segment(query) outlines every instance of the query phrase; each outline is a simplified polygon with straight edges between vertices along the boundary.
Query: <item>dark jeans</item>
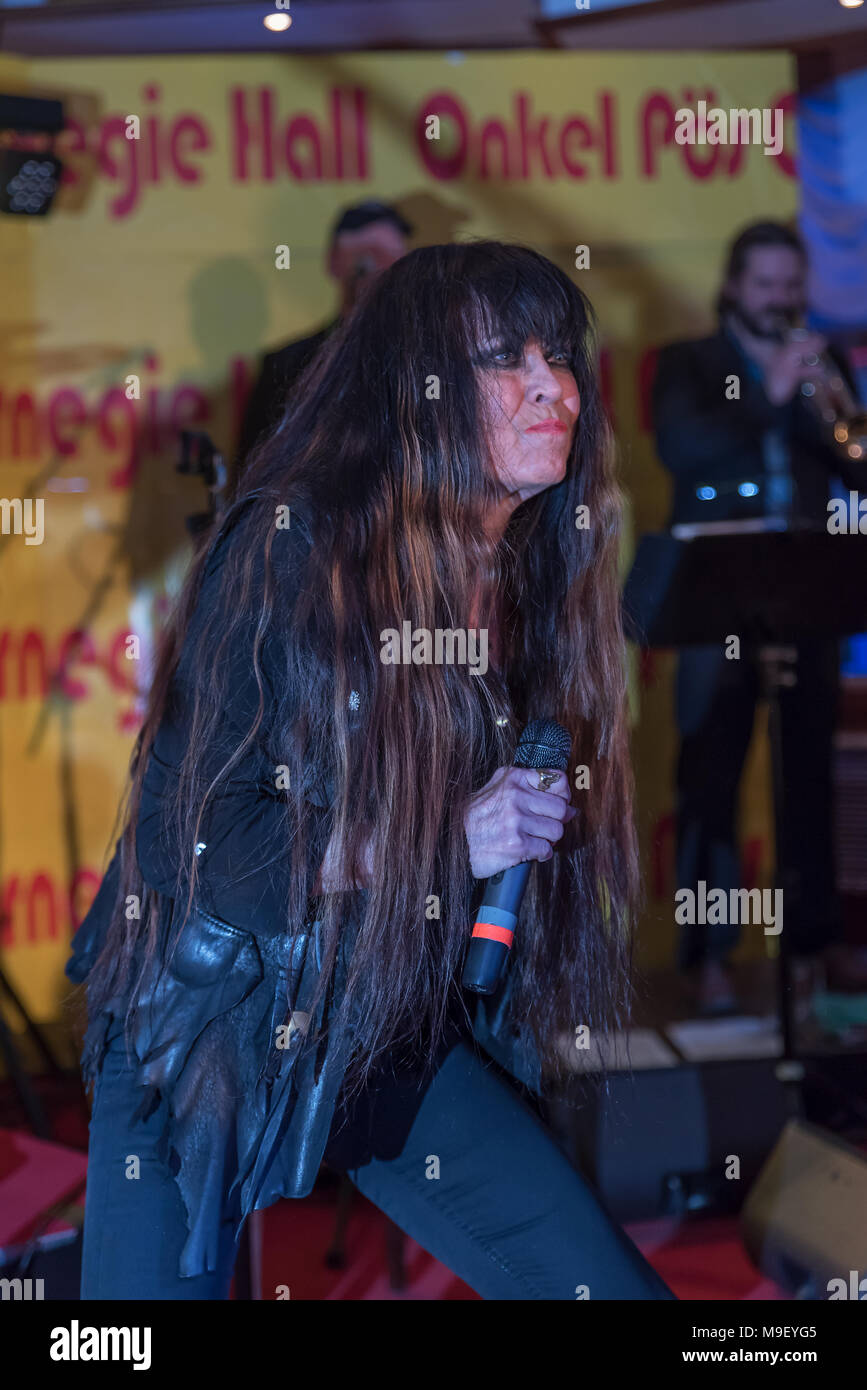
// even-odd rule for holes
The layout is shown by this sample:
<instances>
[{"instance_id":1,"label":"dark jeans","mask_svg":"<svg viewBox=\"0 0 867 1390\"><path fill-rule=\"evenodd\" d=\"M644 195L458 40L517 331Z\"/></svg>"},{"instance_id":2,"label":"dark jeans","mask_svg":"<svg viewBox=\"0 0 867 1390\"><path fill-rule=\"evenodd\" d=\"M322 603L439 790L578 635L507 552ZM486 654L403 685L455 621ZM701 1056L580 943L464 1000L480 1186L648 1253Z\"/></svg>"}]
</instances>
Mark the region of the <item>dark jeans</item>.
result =
<instances>
[{"instance_id":1,"label":"dark jeans","mask_svg":"<svg viewBox=\"0 0 867 1390\"><path fill-rule=\"evenodd\" d=\"M465 1043L451 1049L426 1091L399 1156L385 1160L376 1158L349 1171L354 1184L400 1227L487 1300L575 1300L579 1286L587 1285L590 1299L655 1300L675 1297L637 1249L605 1212L590 1187L565 1158L548 1132L512 1087ZM91 1126L84 1236L82 1299L213 1300L227 1299L236 1251L230 1225L225 1225L218 1270L193 1279L178 1276L178 1258L185 1237L184 1210L176 1183L154 1152L163 1119L160 1106L147 1121L129 1125L136 1106L121 1044L110 1046L96 1089ZM142 1175L135 1181L124 1176L129 1154L139 1156Z\"/></svg>"},{"instance_id":2,"label":"dark jeans","mask_svg":"<svg viewBox=\"0 0 867 1390\"><path fill-rule=\"evenodd\" d=\"M695 890L699 880L726 892L741 887L735 824L738 792L760 696L760 676L754 660L745 651L739 660L727 660L723 646L684 648L679 659L676 689L678 727L681 737L677 774L677 887ZM813 954L834 939L841 929L840 909L835 890L832 824L832 755L839 672L839 648L834 642L800 643L795 668L798 683L779 692L784 793L782 842L778 849L787 947L794 953ZM680 964L685 969L708 958L723 959L739 941L739 924L685 926L681 929Z\"/></svg>"}]
</instances>

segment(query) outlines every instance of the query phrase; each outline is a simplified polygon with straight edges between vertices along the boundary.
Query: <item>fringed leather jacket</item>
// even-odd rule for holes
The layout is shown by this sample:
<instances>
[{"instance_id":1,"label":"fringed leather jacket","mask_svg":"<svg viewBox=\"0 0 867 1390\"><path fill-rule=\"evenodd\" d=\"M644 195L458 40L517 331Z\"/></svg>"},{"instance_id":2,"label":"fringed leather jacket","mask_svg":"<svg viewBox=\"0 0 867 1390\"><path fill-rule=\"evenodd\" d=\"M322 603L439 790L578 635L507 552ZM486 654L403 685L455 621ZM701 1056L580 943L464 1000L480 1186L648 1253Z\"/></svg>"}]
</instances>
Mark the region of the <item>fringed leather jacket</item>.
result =
<instances>
[{"instance_id":1,"label":"fringed leather jacket","mask_svg":"<svg viewBox=\"0 0 867 1390\"><path fill-rule=\"evenodd\" d=\"M187 1214L188 1237L181 1256L180 1275L193 1276L215 1268L219 1223L230 1218L238 1230L248 1214L283 1197L302 1197L311 1191L329 1139L352 1046L352 1020L341 1029L330 1026L340 1002L354 935L362 916L363 890L357 891L348 929L343 933L332 989L311 1019L307 1007L322 963L314 898L304 928L291 945L281 925L278 851L269 856L269 819L274 809L274 754L265 740L231 779L217 803L198 848L202 889L172 952L159 952L146 976L135 1013L131 1064L142 1117L164 1102L163 1157L177 1180ZM175 873L160 856L160 799L179 768L184 747L184 710L193 674L190 653L193 628L221 599L220 574L231 527L213 542L198 602L176 675L170 707L157 734L145 777L137 831L137 856L144 880L158 896L161 940L168 941L174 908ZM509 977L493 997L466 997L475 1041L519 1082L538 1092L541 1067L532 1045L511 1018ZM116 851L89 911L75 935L66 973L73 982L85 983L105 937L118 886L119 857ZM127 997L116 997L88 1019L81 1067L88 1083L97 1081L108 1044L118 1037L128 1011ZM249 703L260 697L249 666L249 650L239 652L238 697L225 716L226 747L236 746L238 730L249 728ZM293 566L312 542L308 525L293 510L291 528L277 534L287 554L274 556L284 574L300 573ZM305 772L305 796L327 811L333 795L329 777ZM306 1027L293 1029L288 1003L296 1014L309 1015ZM275 1032L288 1022L287 1046L274 1047Z\"/></svg>"}]
</instances>

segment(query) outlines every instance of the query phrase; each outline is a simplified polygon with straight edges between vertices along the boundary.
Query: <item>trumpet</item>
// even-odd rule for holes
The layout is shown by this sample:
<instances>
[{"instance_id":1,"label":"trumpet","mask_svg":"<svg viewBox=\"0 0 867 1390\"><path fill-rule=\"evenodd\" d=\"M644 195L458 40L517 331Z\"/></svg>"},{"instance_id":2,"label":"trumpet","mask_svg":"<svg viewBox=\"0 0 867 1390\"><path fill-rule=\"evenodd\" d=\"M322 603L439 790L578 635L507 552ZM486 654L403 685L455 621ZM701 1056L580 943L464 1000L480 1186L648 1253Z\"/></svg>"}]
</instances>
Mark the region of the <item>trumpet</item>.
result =
<instances>
[{"instance_id":1,"label":"trumpet","mask_svg":"<svg viewBox=\"0 0 867 1390\"><path fill-rule=\"evenodd\" d=\"M836 363L827 353L810 353L803 357L804 366L817 368L815 378L809 378L801 383L800 392L809 402L831 434L829 444L846 461L860 461L867 458L867 411L853 396ZM781 341L791 343L802 341L810 336L809 330L801 323L793 323L787 318L781 318Z\"/></svg>"}]
</instances>

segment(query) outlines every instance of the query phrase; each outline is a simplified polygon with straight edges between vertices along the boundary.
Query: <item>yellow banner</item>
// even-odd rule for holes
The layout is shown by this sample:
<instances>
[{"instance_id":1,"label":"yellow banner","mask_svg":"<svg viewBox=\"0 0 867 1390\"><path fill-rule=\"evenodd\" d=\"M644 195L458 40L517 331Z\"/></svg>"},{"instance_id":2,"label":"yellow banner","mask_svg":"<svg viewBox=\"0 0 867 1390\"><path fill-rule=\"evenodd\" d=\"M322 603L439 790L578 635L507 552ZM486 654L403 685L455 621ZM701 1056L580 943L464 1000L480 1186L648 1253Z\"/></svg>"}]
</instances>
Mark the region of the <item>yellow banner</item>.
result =
<instances>
[{"instance_id":1,"label":"yellow banner","mask_svg":"<svg viewBox=\"0 0 867 1390\"><path fill-rule=\"evenodd\" d=\"M48 218L0 217L3 293L0 303L0 496L32 505L33 528L0 535L0 836L2 962L37 1019L57 1016L70 933L96 890L136 728L155 634L189 557L185 517L204 508L204 487L174 472L180 428L204 429L230 455L260 352L313 330L334 315L337 300L323 261L328 230L339 208L371 196L397 202L416 227L415 245L480 234L530 242L565 267L591 295L601 321L605 391L614 414L636 532L662 523L668 484L653 456L646 403L655 346L709 329L725 244L742 224L758 217L789 218L796 209L790 59L782 54L519 54L0 61L0 90L63 98L67 124L60 142L65 182ZM636 755L651 906L641 945L647 962L665 960L672 947L671 811L674 746L668 657L644 666ZM705 110L780 113L783 144L768 125L759 141L678 140L685 109L698 115ZM745 833L761 856L765 802L750 796ZM288 268L277 269L276 247L289 247ZM36 502L42 500L45 534L37 537Z\"/></svg>"}]
</instances>

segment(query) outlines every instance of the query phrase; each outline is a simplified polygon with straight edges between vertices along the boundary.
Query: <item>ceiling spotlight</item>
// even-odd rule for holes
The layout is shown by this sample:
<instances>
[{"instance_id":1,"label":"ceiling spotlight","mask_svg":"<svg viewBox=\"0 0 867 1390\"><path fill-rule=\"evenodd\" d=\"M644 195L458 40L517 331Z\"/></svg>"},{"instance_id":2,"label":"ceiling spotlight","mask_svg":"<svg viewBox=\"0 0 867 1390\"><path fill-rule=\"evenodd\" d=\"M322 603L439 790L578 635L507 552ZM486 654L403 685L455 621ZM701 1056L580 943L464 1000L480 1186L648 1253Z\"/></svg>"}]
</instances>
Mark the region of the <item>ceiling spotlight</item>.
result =
<instances>
[{"instance_id":1,"label":"ceiling spotlight","mask_svg":"<svg viewBox=\"0 0 867 1390\"><path fill-rule=\"evenodd\" d=\"M861 6L864 2L864 0L839 0L839 3L846 8L856 8Z\"/></svg>"},{"instance_id":2,"label":"ceiling spotlight","mask_svg":"<svg viewBox=\"0 0 867 1390\"><path fill-rule=\"evenodd\" d=\"M287 30L291 26L292 20L290 15L283 13L276 13L265 16L263 22L266 28L273 32L282 32Z\"/></svg>"}]
</instances>

